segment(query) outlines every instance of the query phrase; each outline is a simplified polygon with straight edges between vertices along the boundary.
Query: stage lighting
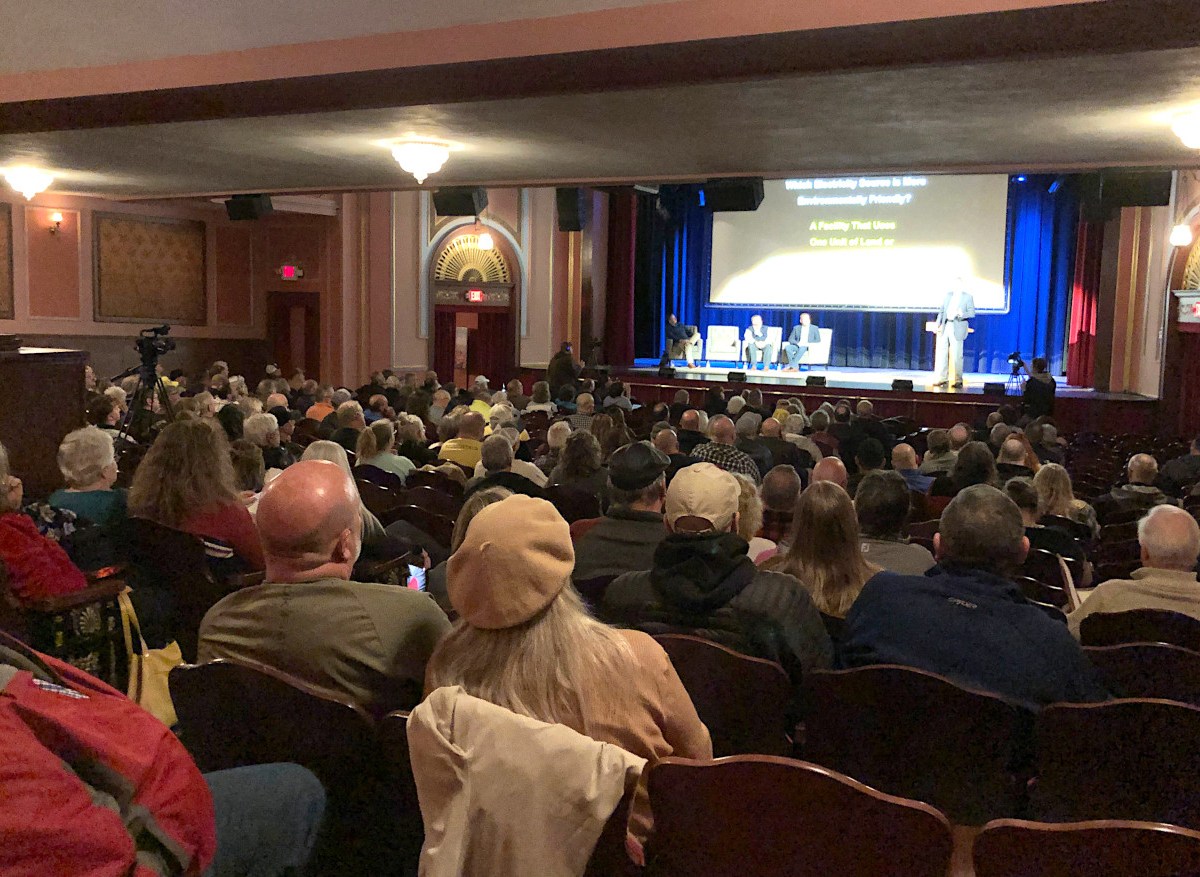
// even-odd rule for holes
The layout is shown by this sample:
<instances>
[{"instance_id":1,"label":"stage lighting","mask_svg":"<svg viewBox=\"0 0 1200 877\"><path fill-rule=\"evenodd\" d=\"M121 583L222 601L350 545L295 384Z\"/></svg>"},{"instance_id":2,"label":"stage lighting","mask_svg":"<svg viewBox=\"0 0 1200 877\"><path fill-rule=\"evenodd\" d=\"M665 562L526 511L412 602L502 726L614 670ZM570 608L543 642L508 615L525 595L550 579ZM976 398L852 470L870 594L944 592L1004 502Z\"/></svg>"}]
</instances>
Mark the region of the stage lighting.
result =
<instances>
[{"instance_id":1,"label":"stage lighting","mask_svg":"<svg viewBox=\"0 0 1200 877\"><path fill-rule=\"evenodd\" d=\"M1016 182L1020 183L1024 183L1027 179L1025 175L1020 175L1015 178Z\"/></svg>"},{"instance_id":2,"label":"stage lighting","mask_svg":"<svg viewBox=\"0 0 1200 877\"><path fill-rule=\"evenodd\" d=\"M1048 194L1056 194L1061 188L1064 182L1064 178L1061 176L1057 176L1050 184L1048 188Z\"/></svg>"}]
</instances>

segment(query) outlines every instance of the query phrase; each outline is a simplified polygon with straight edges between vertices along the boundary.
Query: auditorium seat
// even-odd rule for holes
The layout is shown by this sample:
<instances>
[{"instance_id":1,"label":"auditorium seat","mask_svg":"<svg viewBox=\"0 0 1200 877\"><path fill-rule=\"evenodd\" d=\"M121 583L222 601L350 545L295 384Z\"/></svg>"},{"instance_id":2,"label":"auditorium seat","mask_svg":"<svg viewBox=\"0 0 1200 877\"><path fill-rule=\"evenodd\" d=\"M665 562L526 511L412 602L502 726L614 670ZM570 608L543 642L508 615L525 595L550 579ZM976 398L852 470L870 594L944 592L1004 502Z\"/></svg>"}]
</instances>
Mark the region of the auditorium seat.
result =
<instances>
[{"instance_id":1,"label":"auditorium seat","mask_svg":"<svg viewBox=\"0 0 1200 877\"><path fill-rule=\"evenodd\" d=\"M1093 541L1093 535L1090 527L1084 524L1067 517L1054 515L1045 515L1038 521L1041 525L1060 529L1068 533L1079 542L1086 545Z\"/></svg>"},{"instance_id":2,"label":"auditorium seat","mask_svg":"<svg viewBox=\"0 0 1200 877\"><path fill-rule=\"evenodd\" d=\"M1157 823L1115 820L1053 824L1007 819L990 822L974 840L973 857L976 877L1072 877L1077 874L1092 877L1145 877L1149 875L1200 875L1200 832Z\"/></svg>"},{"instance_id":3,"label":"auditorium seat","mask_svg":"<svg viewBox=\"0 0 1200 877\"><path fill-rule=\"evenodd\" d=\"M1147 642L1165 643L1200 652L1200 620L1184 614L1165 610L1140 609L1113 613L1094 613L1085 617L1080 624L1080 640L1084 646L1100 646Z\"/></svg>"},{"instance_id":4,"label":"auditorium seat","mask_svg":"<svg viewBox=\"0 0 1200 877\"><path fill-rule=\"evenodd\" d=\"M569 523L585 519L599 517L601 513L600 502L598 497L583 490L566 485L555 485L545 488L546 499L552 503L564 519Z\"/></svg>"},{"instance_id":5,"label":"auditorium seat","mask_svg":"<svg viewBox=\"0 0 1200 877\"><path fill-rule=\"evenodd\" d=\"M1043 586L1034 593L1025 591L1027 597L1043 602L1047 602L1068 612L1078 607L1080 601L1075 588L1075 578L1065 559L1044 549L1035 549L1030 551L1020 571L1023 576L1035 580Z\"/></svg>"},{"instance_id":6,"label":"auditorium seat","mask_svg":"<svg viewBox=\"0 0 1200 877\"><path fill-rule=\"evenodd\" d=\"M1162 822L1200 829L1200 750L1195 743L1200 737L1200 708L1172 701L1157 699L1125 699L1096 704L1055 704L1044 709L1036 719L1037 778L1031 795L1032 813L1039 819L1055 822L1098 819L1128 819Z\"/></svg>"},{"instance_id":7,"label":"auditorium seat","mask_svg":"<svg viewBox=\"0 0 1200 877\"><path fill-rule=\"evenodd\" d=\"M851 778L812 764L778 757L746 755L702 763L669 757L650 767L648 783L656 830L647 849L648 871L664 877L946 877L951 862L952 834L947 818L929 805L882 794Z\"/></svg>"},{"instance_id":8,"label":"auditorium seat","mask_svg":"<svg viewBox=\"0 0 1200 877\"><path fill-rule=\"evenodd\" d=\"M1129 579L1134 571L1142 567L1140 561L1125 561L1110 563L1099 563L1094 567L1093 586L1098 585L1106 581L1117 579L1122 580Z\"/></svg>"},{"instance_id":9,"label":"auditorium seat","mask_svg":"<svg viewBox=\"0 0 1200 877\"><path fill-rule=\"evenodd\" d=\"M364 480L376 485L395 491L402 490L405 485L405 480L394 473L369 464L364 464L356 467L353 472L356 480Z\"/></svg>"},{"instance_id":10,"label":"auditorium seat","mask_svg":"<svg viewBox=\"0 0 1200 877\"><path fill-rule=\"evenodd\" d=\"M451 519L419 507L410 505L399 505L390 510L382 521L386 525L401 520L408 522L434 539L441 548L448 550L452 542L454 523ZM425 549L429 546L419 546Z\"/></svg>"},{"instance_id":11,"label":"auditorium seat","mask_svg":"<svg viewBox=\"0 0 1200 877\"><path fill-rule=\"evenodd\" d=\"M387 783L394 793L397 805L397 839L404 852L403 862L408 863L405 873L415 873L424 839L424 830L415 781L412 770L407 735L408 713L404 711L394 711L385 715L378 723L378 738Z\"/></svg>"},{"instance_id":12,"label":"auditorium seat","mask_svg":"<svg viewBox=\"0 0 1200 877\"><path fill-rule=\"evenodd\" d=\"M886 793L928 802L942 810L957 824L979 825L990 819L1019 814L1023 798L1023 783L1028 766L1029 712L994 695L964 688L937 674L898 665L879 665L846 670L808 672L804 681L806 716L803 758L842 772Z\"/></svg>"},{"instance_id":13,"label":"auditorium seat","mask_svg":"<svg viewBox=\"0 0 1200 877\"><path fill-rule=\"evenodd\" d=\"M746 655L699 637L681 634L664 634L654 637L667 653L712 738L715 757L739 754L791 755L794 718L789 719L795 698L792 684L782 667L777 663Z\"/></svg>"},{"instance_id":14,"label":"auditorium seat","mask_svg":"<svg viewBox=\"0 0 1200 877\"><path fill-rule=\"evenodd\" d=\"M602 575L586 579L573 581L574 586L580 595L594 613L601 606L607 587L618 576L614 575Z\"/></svg>"},{"instance_id":15,"label":"auditorium seat","mask_svg":"<svg viewBox=\"0 0 1200 877\"><path fill-rule=\"evenodd\" d=\"M1107 688L1118 696L1126 698L1158 698L1178 701L1200 707L1200 652L1163 643L1129 643L1110 646L1086 646L1084 651L1101 676Z\"/></svg>"},{"instance_id":16,"label":"auditorium seat","mask_svg":"<svg viewBox=\"0 0 1200 877\"><path fill-rule=\"evenodd\" d=\"M366 480L360 477L356 477L355 482L363 504L368 510L382 521L386 516L402 502L395 491Z\"/></svg>"},{"instance_id":17,"label":"auditorium seat","mask_svg":"<svg viewBox=\"0 0 1200 877\"><path fill-rule=\"evenodd\" d=\"M461 497L454 497L447 493L430 486L415 486L398 492L398 498L402 504L415 506L448 518L452 521L456 519L463 503Z\"/></svg>"},{"instance_id":18,"label":"auditorium seat","mask_svg":"<svg viewBox=\"0 0 1200 877\"><path fill-rule=\"evenodd\" d=\"M410 472L406 480L406 486L410 488L424 486L428 486L454 497L461 498L464 493L463 485L441 472L429 470L418 470Z\"/></svg>"}]
</instances>

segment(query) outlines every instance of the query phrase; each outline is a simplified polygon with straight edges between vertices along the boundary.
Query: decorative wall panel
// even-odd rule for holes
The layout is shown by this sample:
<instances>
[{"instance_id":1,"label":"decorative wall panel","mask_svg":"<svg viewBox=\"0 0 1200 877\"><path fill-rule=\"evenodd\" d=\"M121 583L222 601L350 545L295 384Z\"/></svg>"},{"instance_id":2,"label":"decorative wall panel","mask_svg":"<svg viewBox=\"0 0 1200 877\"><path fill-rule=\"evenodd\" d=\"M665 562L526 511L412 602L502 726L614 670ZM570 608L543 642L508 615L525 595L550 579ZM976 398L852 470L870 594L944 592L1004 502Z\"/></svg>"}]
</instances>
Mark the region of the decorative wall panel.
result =
<instances>
[{"instance_id":1,"label":"decorative wall panel","mask_svg":"<svg viewBox=\"0 0 1200 877\"><path fill-rule=\"evenodd\" d=\"M0 203L0 319L12 319L14 315L13 250L12 219L12 210L10 205L6 203Z\"/></svg>"},{"instance_id":2,"label":"decorative wall panel","mask_svg":"<svg viewBox=\"0 0 1200 877\"><path fill-rule=\"evenodd\" d=\"M130 322L165 322L196 325L205 324L206 312L205 224L198 221L144 218L127 215L96 214L94 224L95 246L95 319L105 321Z\"/></svg>"}]
</instances>

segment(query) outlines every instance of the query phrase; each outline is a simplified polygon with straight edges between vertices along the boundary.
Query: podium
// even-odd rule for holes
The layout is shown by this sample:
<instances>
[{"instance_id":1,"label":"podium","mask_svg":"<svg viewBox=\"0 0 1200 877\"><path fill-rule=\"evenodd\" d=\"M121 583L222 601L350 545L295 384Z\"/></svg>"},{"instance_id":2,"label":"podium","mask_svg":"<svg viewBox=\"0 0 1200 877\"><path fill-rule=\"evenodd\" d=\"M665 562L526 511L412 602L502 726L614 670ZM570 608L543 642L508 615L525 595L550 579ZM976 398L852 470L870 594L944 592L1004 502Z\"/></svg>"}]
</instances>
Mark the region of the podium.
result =
<instances>
[{"instance_id":1,"label":"podium","mask_svg":"<svg viewBox=\"0 0 1200 877\"><path fill-rule=\"evenodd\" d=\"M954 362L952 357L950 357L948 375L947 379L951 386L963 379L961 374L956 374L954 367ZM937 361L936 352L936 346L938 333L936 320L925 322L925 331L935 334L935 370ZM968 327L968 335L975 333L974 328Z\"/></svg>"}]
</instances>

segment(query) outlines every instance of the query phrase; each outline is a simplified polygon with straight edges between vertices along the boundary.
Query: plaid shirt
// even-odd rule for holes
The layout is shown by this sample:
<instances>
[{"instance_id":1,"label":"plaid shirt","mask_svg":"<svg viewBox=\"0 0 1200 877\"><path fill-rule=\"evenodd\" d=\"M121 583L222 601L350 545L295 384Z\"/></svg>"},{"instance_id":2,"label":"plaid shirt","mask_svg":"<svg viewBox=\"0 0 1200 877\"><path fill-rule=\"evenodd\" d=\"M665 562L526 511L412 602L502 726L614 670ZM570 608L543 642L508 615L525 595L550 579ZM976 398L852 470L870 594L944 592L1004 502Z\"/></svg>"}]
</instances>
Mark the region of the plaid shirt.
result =
<instances>
[{"instance_id":1,"label":"plaid shirt","mask_svg":"<svg viewBox=\"0 0 1200 877\"><path fill-rule=\"evenodd\" d=\"M758 534L761 538L769 540L777 544L787 541L791 533L793 522L793 511L781 511L764 508L762 526Z\"/></svg>"},{"instance_id":2,"label":"plaid shirt","mask_svg":"<svg viewBox=\"0 0 1200 877\"><path fill-rule=\"evenodd\" d=\"M590 431L593 415L591 414L584 414L576 413L568 416L566 420L571 427L572 431Z\"/></svg>"},{"instance_id":3,"label":"plaid shirt","mask_svg":"<svg viewBox=\"0 0 1200 877\"><path fill-rule=\"evenodd\" d=\"M733 474L745 475L751 478L755 484L761 483L761 476L757 466L749 455L732 446L711 441L697 447L692 453L692 457L698 461L710 463Z\"/></svg>"}]
</instances>

